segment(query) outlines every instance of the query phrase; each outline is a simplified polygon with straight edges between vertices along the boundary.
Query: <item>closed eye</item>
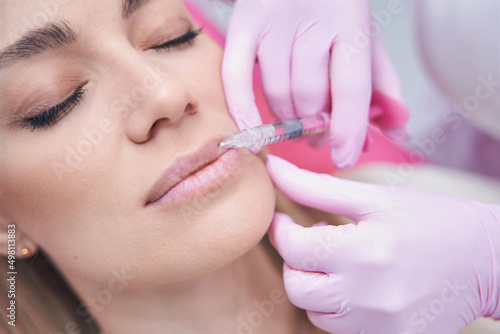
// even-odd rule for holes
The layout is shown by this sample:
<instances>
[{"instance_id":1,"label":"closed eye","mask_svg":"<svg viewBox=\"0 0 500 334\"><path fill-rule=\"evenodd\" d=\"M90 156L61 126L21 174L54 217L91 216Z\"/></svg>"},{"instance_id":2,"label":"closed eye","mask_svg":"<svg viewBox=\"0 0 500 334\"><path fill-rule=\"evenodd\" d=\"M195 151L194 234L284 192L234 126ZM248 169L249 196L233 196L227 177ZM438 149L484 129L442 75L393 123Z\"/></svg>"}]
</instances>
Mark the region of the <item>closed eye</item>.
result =
<instances>
[{"instance_id":1,"label":"closed eye","mask_svg":"<svg viewBox=\"0 0 500 334\"><path fill-rule=\"evenodd\" d=\"M47 110L36 116L23 120L22 125L24 127L29 127L34 131L38 128L42 128L49 127L53 125L68 113L76 106L81 102L85 93L84 84L75 90L73 94L63 102Z\"/></svg>"},{"instance_id":2,"label":"closed eye","mask_svg":"<svg viewBox=\"0 0 500 334\"><path fill-rule=\"evenodd\" d=\"M196 37L202 33L203 32L203 28L202 28L198 30L191 30L189 31L185 34L160 45L151 48L154 50L160 51L165 50L170 50L174 48L178 48L183 46L186 45L190 46Z\"/></svg>"}]
</instances>

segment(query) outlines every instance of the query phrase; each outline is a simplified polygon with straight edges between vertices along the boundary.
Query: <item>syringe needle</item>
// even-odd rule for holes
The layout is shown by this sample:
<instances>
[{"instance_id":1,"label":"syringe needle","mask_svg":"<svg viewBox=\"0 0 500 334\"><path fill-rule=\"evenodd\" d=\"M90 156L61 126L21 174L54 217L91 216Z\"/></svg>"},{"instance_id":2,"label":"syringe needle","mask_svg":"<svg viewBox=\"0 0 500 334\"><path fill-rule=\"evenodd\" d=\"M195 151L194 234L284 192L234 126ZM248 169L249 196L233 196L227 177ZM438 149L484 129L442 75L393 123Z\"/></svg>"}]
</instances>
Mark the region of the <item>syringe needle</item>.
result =
<instances>
[{"instance_id":1,"label":"syringe needle","mask_svg":"<svg viewBox=\"0 0 500 334\"><path fill-rule=\"evenodd\" d=\"M219 145L222 148L228 148L226 149L235 148L250 148L255 147L251 144L253 144L252 136L250 134L248 130L244 130L240 133L232 136L222 141Z\"/></svg>"}]
</instances>

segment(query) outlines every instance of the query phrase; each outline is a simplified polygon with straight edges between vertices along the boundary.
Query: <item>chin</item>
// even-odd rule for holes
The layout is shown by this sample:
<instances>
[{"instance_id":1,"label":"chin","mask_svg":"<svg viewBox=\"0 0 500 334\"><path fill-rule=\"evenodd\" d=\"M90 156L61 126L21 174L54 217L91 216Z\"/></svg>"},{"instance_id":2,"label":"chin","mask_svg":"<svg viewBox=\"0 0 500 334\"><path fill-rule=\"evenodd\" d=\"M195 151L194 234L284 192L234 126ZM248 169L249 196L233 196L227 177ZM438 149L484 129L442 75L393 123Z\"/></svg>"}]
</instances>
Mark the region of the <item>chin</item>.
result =
<instances>
[{"instance_id":1,"label":"chin","mask_svg":"<svg viewBox=\"0 0 500 334\"><path fill-rule=\"evenodd\" d=\"M222 197L217 200L215 205L205 212L205 219L198 225L199 229L197 234L198 240L197 245L203 245L200 249L205 249L203 258L206 262L207 268L214 269L234 261L245 254L259 243L266 233L272 220L275 209L275 193L274 188L262 161L252 154L252 161L248 163L242 178L228 196Z\"/></svg>"}]
</instances>

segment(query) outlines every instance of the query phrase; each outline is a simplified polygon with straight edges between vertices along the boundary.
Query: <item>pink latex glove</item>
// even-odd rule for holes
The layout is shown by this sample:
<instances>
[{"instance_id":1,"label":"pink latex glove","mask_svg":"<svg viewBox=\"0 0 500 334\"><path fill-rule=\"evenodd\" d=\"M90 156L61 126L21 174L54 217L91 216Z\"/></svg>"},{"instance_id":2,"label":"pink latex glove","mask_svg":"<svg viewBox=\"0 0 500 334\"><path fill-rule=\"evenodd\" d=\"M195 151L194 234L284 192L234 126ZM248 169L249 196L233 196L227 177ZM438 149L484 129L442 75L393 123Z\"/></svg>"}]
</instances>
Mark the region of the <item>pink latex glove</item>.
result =
<instances>
[{"instance_id":1,"label":"pink latex glove","mask_svg":"<svg viewBox=\"0 0 500 334\"><path fill-rule=\"evenodd\" d=\"M338 179L326 174L317 174L300 169L280 158L268 156L268 169L275 184L291 198L301 204L350 218L357 223L335 227L321 224L308 228L297 225L286 215L276 214L269 231L272 242L285 261L284 270L285 287L290 300L298 307L308 310L308 316L315 325L327 331L338 334L411 334L415 333L456 334L478 316L500 318L500 206L492 205L431 193L402 188L393 188Z\"/></svg>"},{"instance_id":2,"label":"pink latex glove","mask_svg":"<svg viewBox=\"0 0 500 334\"><path fill-rule=\"evenodd\" d=\"M403 126L409 115L407 108L401 103L402 95L398 76L389 59L379 32L372 40L369 36L370 9L368 0L238 0L235 5L229 24L222 70L223 80L229 110L240 129L257 126L262 123L255 101L252 84L254 64L257 57L260 66L264 89L273 113L280 119L290 119L314 114L320 111L331 110L332 118L329 137L332 161L340 168L348 168L356 162L365 144L369 117L388 134L398 138L405 136ZM384 105L392 105L392 110L377 108L370 110L370 103L375 92L379 95L378 100L386 100Z\"/></svg>"}]
</instances>

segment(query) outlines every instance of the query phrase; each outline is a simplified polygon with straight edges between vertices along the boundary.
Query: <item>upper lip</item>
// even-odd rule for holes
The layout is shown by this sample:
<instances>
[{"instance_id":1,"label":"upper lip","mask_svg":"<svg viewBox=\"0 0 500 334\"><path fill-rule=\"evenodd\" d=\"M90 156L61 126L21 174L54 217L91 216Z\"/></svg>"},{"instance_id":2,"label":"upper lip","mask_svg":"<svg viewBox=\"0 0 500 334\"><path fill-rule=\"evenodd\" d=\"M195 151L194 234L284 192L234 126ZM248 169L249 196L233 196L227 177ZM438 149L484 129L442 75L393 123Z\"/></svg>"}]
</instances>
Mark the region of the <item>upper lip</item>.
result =
<instances>
[{"instance_id":1,"label":"upper lip","mask_svg":"<svg viewBox=\"0 0 500 334\"><path fill-rule=\"evenodd\" d=\"M215 138L215 139L207 141L201 147L190 153L181 155L172 163L167 167L153 185L148 195L147 205L157 201L167 193L176 185L184 179L200 170L206 166L212 163L227 150L221 149L219 146L219 142L224 138Z\"/></svg>"}]
</instances>

